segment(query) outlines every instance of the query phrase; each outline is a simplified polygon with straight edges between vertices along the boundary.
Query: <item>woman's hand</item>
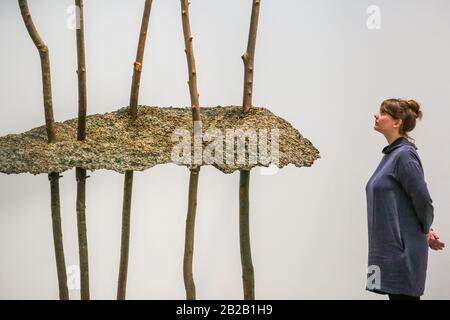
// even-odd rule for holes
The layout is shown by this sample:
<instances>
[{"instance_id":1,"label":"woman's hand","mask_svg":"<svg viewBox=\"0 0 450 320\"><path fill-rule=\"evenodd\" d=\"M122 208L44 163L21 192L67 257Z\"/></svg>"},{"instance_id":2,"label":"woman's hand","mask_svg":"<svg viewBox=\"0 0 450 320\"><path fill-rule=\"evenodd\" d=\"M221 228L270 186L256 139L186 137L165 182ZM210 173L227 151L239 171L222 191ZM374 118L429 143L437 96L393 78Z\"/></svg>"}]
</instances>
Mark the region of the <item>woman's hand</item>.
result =
<instances>
[{"instance_id":1,"label":"woman's hand","mask_svg":"<svg viewBox=\"0 0 450 320\"><path fill-rule=\"evenodd\" d=\"M439 236L435 233L433 229L430 229L430 230L427 236L428 243L430 248L434 250L441 250L445 247L445 243L444 243L439 240Z\"/></svg>"}]
</instances>

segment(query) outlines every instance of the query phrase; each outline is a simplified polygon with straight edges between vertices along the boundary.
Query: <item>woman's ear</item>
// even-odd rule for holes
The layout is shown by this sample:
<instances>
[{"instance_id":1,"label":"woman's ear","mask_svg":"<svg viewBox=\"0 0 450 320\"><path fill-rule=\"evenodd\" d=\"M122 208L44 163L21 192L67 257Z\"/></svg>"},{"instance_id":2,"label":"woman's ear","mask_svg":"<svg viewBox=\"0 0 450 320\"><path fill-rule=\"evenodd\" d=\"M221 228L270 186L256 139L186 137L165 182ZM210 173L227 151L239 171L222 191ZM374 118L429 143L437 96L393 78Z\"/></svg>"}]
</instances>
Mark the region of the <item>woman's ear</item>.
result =
<instances>
[{"instance_id":1,"label":"woman's ear","mask_svg":"<svg viewBox=\"0 0 450 320\"><path fill-rule=\"evenodd\" d=\"M402 119L395 119L393 123L393 127L396 128L400 128L400 126L401 126L403 122Z\"/></svg>"}]
</instances>

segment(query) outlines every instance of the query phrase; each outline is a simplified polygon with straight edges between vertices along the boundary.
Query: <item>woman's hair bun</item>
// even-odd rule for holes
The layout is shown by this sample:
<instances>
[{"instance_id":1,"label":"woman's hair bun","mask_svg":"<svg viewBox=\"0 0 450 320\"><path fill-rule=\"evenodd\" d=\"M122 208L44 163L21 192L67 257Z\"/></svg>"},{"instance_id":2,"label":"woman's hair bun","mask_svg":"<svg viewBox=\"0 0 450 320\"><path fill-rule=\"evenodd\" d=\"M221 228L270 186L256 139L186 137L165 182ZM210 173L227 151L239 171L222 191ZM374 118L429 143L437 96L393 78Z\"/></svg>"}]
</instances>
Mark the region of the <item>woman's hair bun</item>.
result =
<instances>
[{"instance_id":1,"label":"woman's hair bun","mask_svg":"<svg viewBox=\"0 0 450 320\"><path fill-rule=\"evenodd\" d=\"M414 100L409 100L405 101L407 102L409 108L413 114L414 114L416 119L421 119L423 115L421 110L420 109L420 105Z\"/></svg>"}]
</instances>

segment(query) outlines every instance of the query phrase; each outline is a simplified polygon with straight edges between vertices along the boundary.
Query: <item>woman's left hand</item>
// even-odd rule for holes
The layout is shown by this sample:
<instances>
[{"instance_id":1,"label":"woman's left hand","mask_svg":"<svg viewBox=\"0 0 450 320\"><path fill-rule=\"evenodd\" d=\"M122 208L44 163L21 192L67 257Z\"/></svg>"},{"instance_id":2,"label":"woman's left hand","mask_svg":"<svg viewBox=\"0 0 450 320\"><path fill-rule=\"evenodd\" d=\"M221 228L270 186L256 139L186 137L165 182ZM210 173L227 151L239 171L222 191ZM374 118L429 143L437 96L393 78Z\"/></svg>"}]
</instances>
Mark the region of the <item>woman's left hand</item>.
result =
<instances>
[{"instance_id":1,"label":"woman's left hand","mask_svg":"<svg viewBox=\"0 0 450 320\"><path fill-rule=\"evenodd\" d=\"M428 243L430 248L434 250L441 250L445 247L445 243L444 243L439 240L439 236L435 233L433 229L430 229L429 234L428 232L427 237Z\"/></svg>"}]
</instances>

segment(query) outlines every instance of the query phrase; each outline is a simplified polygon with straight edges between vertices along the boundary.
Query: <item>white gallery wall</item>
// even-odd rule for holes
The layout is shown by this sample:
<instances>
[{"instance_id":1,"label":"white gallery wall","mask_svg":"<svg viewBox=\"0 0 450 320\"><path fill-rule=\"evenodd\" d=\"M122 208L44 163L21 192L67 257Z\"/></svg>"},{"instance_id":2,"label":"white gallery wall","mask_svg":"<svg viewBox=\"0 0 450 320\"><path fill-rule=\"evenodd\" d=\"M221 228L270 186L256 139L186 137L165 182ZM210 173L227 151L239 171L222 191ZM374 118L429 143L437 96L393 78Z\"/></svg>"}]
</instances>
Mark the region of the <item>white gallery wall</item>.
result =
<instances>
[{"instance_id":1,"label":"white gallery wall","mask_svg":"<svg viewBox=\"0 0 450 320\"><path fill-rule=\"evenodd\" d=\"M365 291L367 256L367 230L365 185L380 160L386 139L373 130L373 116L384 99L394 97L418 100L425 116L413 133L425 170L426 180L435 205L434 228L445 243L450 246L450 132L450 2L446 0L314 0L262 0L255 59L254 105L266 107L287 120L319 149L321 157L311 168L287 167L272 175L262 175L259 169L252 170L250 185L251 241L257 299L387 299ZM127 293L128 299L185 299L182 269L189 174L188 168L173 165L161 165L135 175L131 222L131 238ZM51 224L49 183L46 175L0 175L0 299L58 299L58 290ZM200 173L194 259L194 275L198 299L239 299L243 298L239 247L238 200L239 173L226 175L211 167L203 167ZM85 0L85 23L89 114L110 112L128 104L132 73L144 0ZM191 0L190 12L201 106L238 105L242 103L243 64L241 58L247 44L251 5L251 0ZM22 132L44 124L41 74L39 55L26 30L16 1L4 0L0 4L0 136ZM152 9L139 98L141 104L164 106L190 106L179 0L154 0ZM102 170L89 173L87 192L87 217L91 297L95 299L115 299L119 264L123 184L124 176L117 173ZM77 92L75 31L70 29L72 0L29 0L30 10L37 28L50 50L55 120L61 121L77 117ZM75 174L73 170L64 173L60 185L65 256L69 272L78 265L78 251L75 202L76 192ZM450 299L450 247L440 252L430 251L426 289L423 299ZM71 283L70 298L79 299L79 290Z\"/></svg>"}]
</instances>

